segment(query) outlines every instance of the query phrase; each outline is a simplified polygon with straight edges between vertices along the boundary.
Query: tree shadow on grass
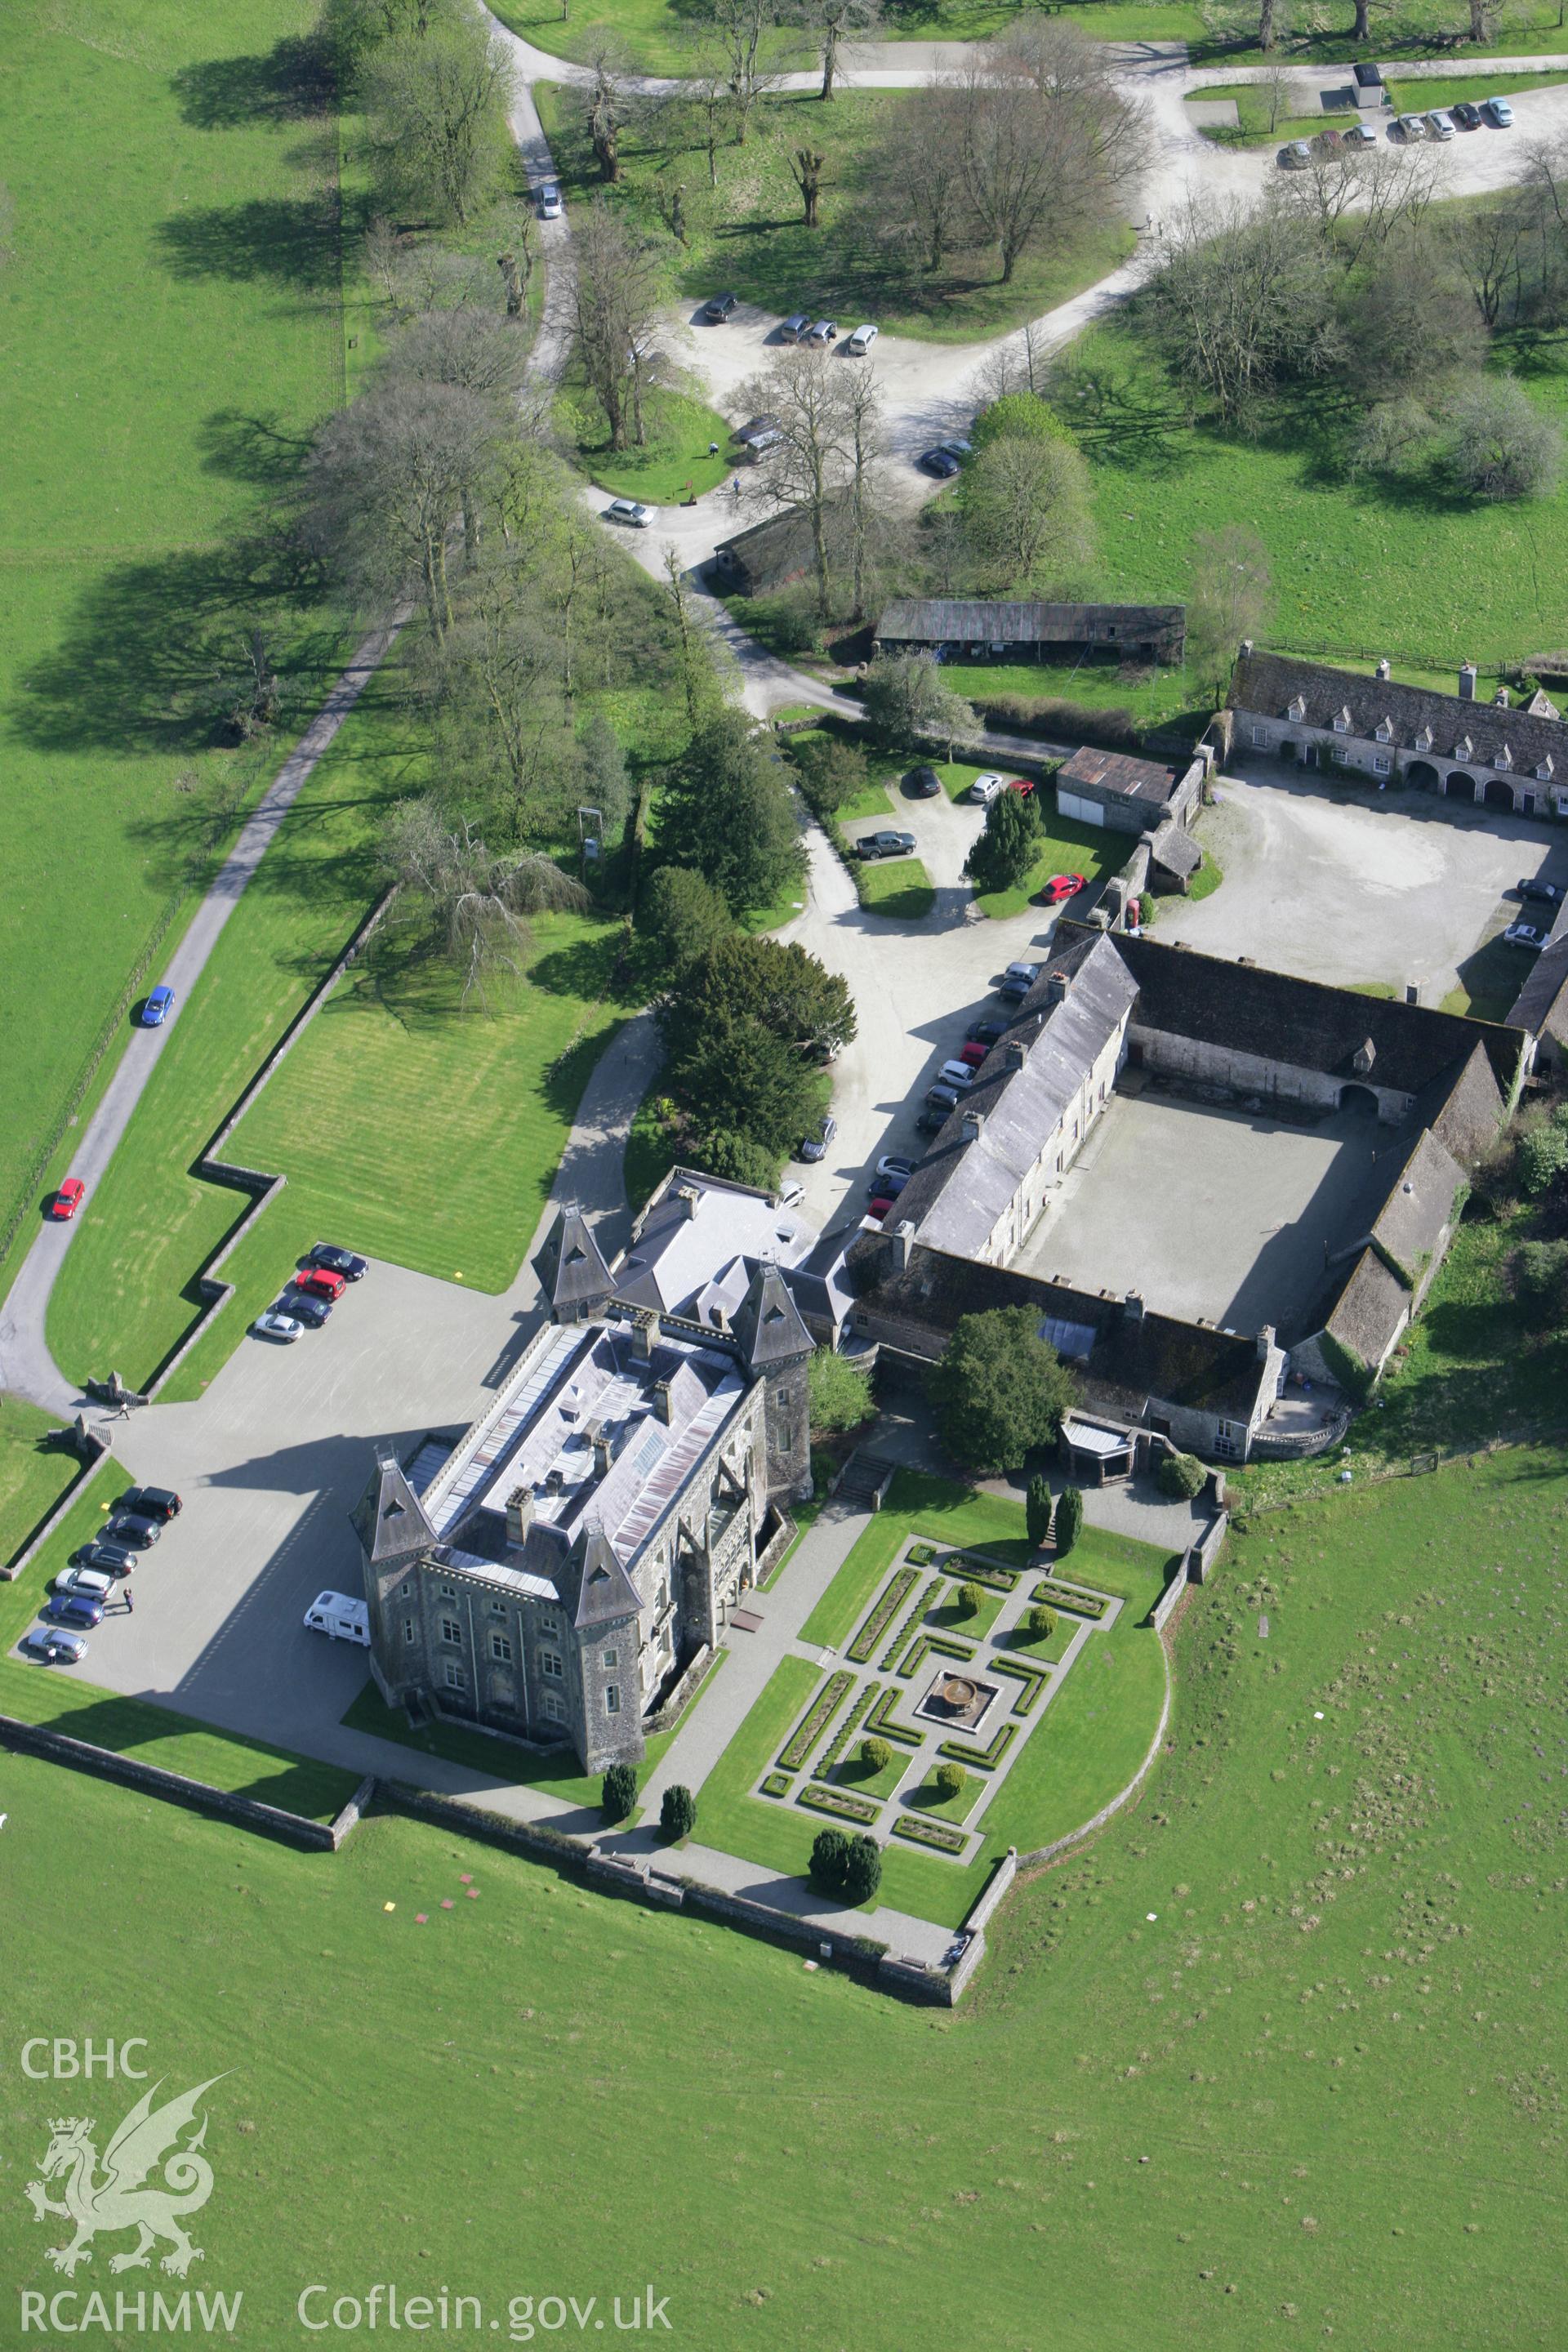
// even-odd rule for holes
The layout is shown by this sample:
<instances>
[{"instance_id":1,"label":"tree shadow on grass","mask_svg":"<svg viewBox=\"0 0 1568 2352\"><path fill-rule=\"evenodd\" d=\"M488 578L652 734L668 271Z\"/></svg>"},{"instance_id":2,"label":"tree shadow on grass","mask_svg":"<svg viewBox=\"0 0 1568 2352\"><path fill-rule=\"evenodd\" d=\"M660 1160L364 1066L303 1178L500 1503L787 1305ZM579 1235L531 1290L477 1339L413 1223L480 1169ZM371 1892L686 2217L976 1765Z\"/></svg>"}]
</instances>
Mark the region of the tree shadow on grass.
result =
<instances>
[{"instance_id":1,"label":"tree shadow on grass","mask_svg":"<svg viewBox=\"0 0 1568 2352\"><path fill-rule=\"evenodd\" d=\"M318 35L281 37L267 54L203 59L178 70L171 79L184 122L201 131L245 128L258 123L290 123L319 117L330 110L337 95L332 58L328 43Z\"/></svg>"},{"instance_id":2,"label":"tree shadow on grass","mask_svg":"<svg viewBox=\"0 0 1568 2352\"><path fill-rule=\"evenodd\" d=\"M23 672L8 716L9 731L37 751L147 754L194 752L234 740L224 734L252 628L263 631L280 688L280 719L313 706L334 673L339 633L327 615L324 576L285 535L258 532L214 548L187 550L106 570L82 592L56 646Z\"/></svg>"},{"instance_id":3,"label":"tree shadow on grass","mask_svg":"<svg viewBox=\"0 0 1568 2352\"><path fill-rule=\"evenodd\" d=\"M205 470L275 491L291 488L300 482L311 446L311 436L285 430L276 409L249 414L234 408L213 412L200 425L197 437Z\"/></svg>"},{"instance_id":4,"label":"tree shadow on grass","mask_svg":"<svg viewBox=\"0 0 1568 2352\"><path fill-rule=\"evenodd\" d=\"M155 236L160 260L174 277L185 281L217 278L245 283L270 281L300 292L337 296L341 283L341 235L336 198L324 193L302 198L258 197L172 215L158 225Z\"/></svg>"}]
</instances>

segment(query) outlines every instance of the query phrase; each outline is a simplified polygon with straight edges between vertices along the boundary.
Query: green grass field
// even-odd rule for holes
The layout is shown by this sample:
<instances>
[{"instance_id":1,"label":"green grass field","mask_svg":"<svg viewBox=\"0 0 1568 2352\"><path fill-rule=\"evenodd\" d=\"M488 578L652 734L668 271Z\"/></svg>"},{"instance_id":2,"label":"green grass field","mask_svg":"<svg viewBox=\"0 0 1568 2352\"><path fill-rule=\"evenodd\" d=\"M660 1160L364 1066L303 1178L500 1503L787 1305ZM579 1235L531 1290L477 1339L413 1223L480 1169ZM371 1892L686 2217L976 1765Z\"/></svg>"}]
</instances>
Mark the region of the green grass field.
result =
<instances>
[{"instance_id":1,"label":"green grass field","mask_svg":"<svg viewBox=\"0 0 1568 2352\"><path fill-rule=\"evenodd\" d=\"M532 0L504 0L495 12L509 26L533 46L555 56L588 61L607 31L645 70L679 74L694 72L693 19L672 0L600 0L593 19ZM892 51L886 62L896 66L900 40L982 40L1005 29L1023 13L1016 0L908 0L887 10L882 32ZM1205 26L1199 8L1150 0L1148 5L1118 5L1118 0L1082 0L1059 11L1079 22L1092 37L1108 41L1202 40ZM775 34L770 55L803 71L813 64L809 44L803 50L797 34Z\"/></svg>"},{"instance_id":2,"label":"green grass field","mask_svg":"<svg viewBox=\"0 0 1568 2352\"><path fill-rule=\"evenodd\" d=\"M0 849L14 881L0 934L0 969L12 999L26 991L28 1019L12 1023L0 1153L0 1225L154 935L173 942L190 889L333 670L339 631L233 555L231 537L340 394L343 362L331 128L294 102L284 47L311 22L306 0L214 1L199 11L151 0L128 12L103 0L21 0L7 21L5 178L15 207L4 296L7 365L0 405L0 711L7 743ZM215 750L211 709L249 611L265 620L284 689L286 722L264 754ZM125 1034L109 1027L109 1067Z\"/></svg>"},{"instance_id":3,"label":"green grass field","mask_svg":"<svg viewBox=\"0 0 1568 2352\"><path fill-rule=\"evenodd\" d=\"M7 1564L30 1541L37 1529L67 1494L81 1469L74 1454L57 1442L63 1433L61 1425L37 1408L9 1393L0 1393L0 1565Z\"/></svg>"},{"instance_id":4,"label":"green grass field","mask_svg":"<svg viewBox=\"0 0 1568 2352\"><path fill-rule=\"evenodd\" d=\"M781 315L803 306L850 328L865 318L889 331L941 341L967 341L1036 316L1110 274L1133 249L1133 233L1122 223L1084 232L1065 247L1023 256L1010 285L1001 285L994 252L969 253L939 278L927 282L889 241L879 211L868 145L897 94L862 90L840 96L826 108L813 96L784 92L766 97L758 105L746 146L720 149L718 186L710 189L705 151L652 143L667 135L655 127L621 142L626 177L617 198L662 245L672 295L695 304L725 289ZM592 201L601 186L579 93L566 87L539 84L533 92L569 205ZM806 142L827 157L820 227L807 231L788 158ZM651 190L659 173L680 175L687 216L688 242L679 245L661 223Z\"/></svg>"},{"instance_id":5,"label":"green grass field","mask_svg":"<svg viewBox=\"0 0 1568 2352\"><path fill-rule=\"evenodd\" d=\"M935 892L924 865L919 858L910 856L889 859L856 860L852 873L862 908L886 919L910 923L923 920L935 908Z\"/></svg>"},{"instance_id":6,"label":"green grass field","mask_svg":"<svg viewBox=\"0 0 1568 2352\"><path fill-rule=\"evenodd\" d=\"M258 2342L283 2341L307 2283L362 2294L371 2279L476 2294L504 2326L509 2295L668 2294L673 2334L702 2347L930 2343L933 2283L962 2273L968 2326L1009 2352L1163 2352L1313 2339L1403 2352L1549 2352L1558 2336L1563 2001L1556 1764L1564 1727L1558 1660L1568 1484L1560 1457L1537 1454L1300 1507L1242 1539L1184 1618L1172 1741L1141 1801L1085 1854L1016 1890L988 1931L992 1954L960 2013L909 2007L721 1926L611 1901L545 1869L405 1822L372 1818L337 1857L305 1855L27 1759L8 1759L0 1861L12 2012L25 2033L149 2037L145 2063L177 2088L225 2074L205 2100L216 2189L201 2218L202 2285L246 2294L243 2324ZM34 2176L63 2086L11 2074L4 2111L21 2179ZM44 2230L17 2194L0 2210L0 2252L19 2289L54 2290ZM645 2155L657 2117L659 2194L629 2200L616 2186ZM139 2086L98 2082L90 2113L116 2124ZM62 1982L58 1919L95 1966ZM440 2192L413 2194L385 2156L396 2146ZM743 2198L746 2229L718 2226Z\"/></svg>"},{"instance_id":7,"label":"green grass field","mask_svg":"<svg viewBox=\"0 0 1568 2352\"><path fill-rule=\"evenodd\" d=\"M700 497L714 489L730 472L726 454L730 429L724 419L697 398L673 391L658 391L646 402L647 443L614 454L602 440L602 420L581 393L565 410L568 422L574 425L579 464L593 482L613 496L629 498L660 507L685 503L689 493ZM710 442L720 443L718 457L708 457Z\"/></svg>"},{"instance_id":8,"label":"green grass field","mask_svg":"<svg viewBox=\"0 0 1568 2352\"><path fill-rule=\"evenodd\" d=\"M1231 436L1189 416L1188 404L1129 326L1094 328L1073 346L1063 398L1091 466L1101 571L1129 598L1184 597L1190 586L1193 538L1245 514L1266 542L1274 582L1268 643L1369 667L1385 653L1400 673L1449 685L1461 643L1484 667L1517 662L1568 638L1568 585L1552 567L1549 552L1568 522L1568 486L1544 499L1488 505L1438 490L1344 477L1342 454L1353 416L1347 396L1331 390L1280 400L1260 420L1256 438ZM1543 408L1559 420L1568 415L1568 382L1556 344L1505 347L1502 354Z\"/></svg>"}]
</instances>

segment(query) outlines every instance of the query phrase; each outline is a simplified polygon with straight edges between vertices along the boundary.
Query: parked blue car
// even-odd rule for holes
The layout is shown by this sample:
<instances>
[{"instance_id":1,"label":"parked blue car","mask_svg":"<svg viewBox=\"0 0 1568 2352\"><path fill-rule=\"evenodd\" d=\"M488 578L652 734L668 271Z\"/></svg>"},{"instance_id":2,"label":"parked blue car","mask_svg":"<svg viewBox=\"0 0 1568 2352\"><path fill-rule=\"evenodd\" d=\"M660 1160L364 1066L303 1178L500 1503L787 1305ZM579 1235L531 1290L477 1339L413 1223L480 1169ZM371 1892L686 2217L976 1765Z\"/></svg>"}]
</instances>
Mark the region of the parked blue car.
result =
<instances>
[{"instance_id":1,"label":"parked blue car","mask_svg":"<svg viewBox=\"0 0 1568 2352\"><path fill-rule=\"evenodd\" d=\"M161 984L151 992L144 1005L141 1018L142 1026L152 1028L163 1025L172 1010L174 1000L174 991L166 984Z\"/></svg>"},{"instance_id":2,"label":"parked blue car","mask_svg":"<svg viewBox=\"0 0 1568 2352\"><path fill-rule=\"evenodd\" d=\"M102 1622L103 1610L100 1603L84 1596L68 1594L52 1596L43 1606L38 1613L51 1623L76 1626L96 1627Z\"/></svg>"}]
</instances>

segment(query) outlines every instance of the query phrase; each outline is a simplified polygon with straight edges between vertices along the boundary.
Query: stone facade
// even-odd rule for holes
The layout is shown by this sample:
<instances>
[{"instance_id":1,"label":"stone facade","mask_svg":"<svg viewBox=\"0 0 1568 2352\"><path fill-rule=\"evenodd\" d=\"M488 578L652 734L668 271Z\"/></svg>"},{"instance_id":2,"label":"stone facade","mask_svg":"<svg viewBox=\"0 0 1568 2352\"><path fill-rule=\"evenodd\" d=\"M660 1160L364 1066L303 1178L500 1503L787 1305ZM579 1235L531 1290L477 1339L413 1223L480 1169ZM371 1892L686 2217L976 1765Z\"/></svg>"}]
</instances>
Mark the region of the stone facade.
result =
<instances>
[{"instance_id":1,"label":"stone facade","mask_svg":"<svg viewBox=\"0 0 1568 2352\"><path fill-rule=\"evenodd\" d=\"M562 1295L497 1399L452 1449L426 1444L405 1468L385 1446L353 1519L362 1547L374 1678L384 1699L540 1745L570 1742L586 1772L644 1754L645 1726L693 1659L718 1642L784 1503L810 1488L806 1373L813 1345L773 1267L760 1268L732 1323L719 1330L607 1300L585 1314L581 1297L586 1256L569 1212L542 1258Z\"/></svg>"}]
</instances>

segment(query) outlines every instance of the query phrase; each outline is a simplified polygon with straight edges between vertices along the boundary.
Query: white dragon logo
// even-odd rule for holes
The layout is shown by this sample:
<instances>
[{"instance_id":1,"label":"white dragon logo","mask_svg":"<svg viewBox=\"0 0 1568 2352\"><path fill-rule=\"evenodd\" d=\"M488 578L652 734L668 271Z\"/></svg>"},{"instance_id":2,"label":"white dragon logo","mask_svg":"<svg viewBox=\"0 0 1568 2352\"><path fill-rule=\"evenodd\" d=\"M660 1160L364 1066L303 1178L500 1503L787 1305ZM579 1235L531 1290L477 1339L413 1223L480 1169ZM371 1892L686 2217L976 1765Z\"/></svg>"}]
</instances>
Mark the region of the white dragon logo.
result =
<instances>
[{"instance_id":1,"label":"white dragon logo","mask_svg":"<svg viewBox=\"0 0 1568 2352\"><path fill-rule=\"evenodd\" d=\"M110 2259L110 2270L116 2273L148 2264L154 2243L166 2239L174 2250L162 2260L162 2270L180 2277L204 2254L191 2243L181 2219L205 2205L214 2186L211 2165L199 2152L205 2139L206 2117L186 2147L176 2145L203 2095L219 2075L153 2110L153 2101L162 2084L155 2082L120 2124L104 2152L101 2181L91 2118L68 2117L50 2120L51 2138L41 2166L42 2179L25 2185L37 2219L59 2214L75 2223L75 2235L68 2245L47 2250L47 2259L68 2275L93 2253L90 2242L97 2233L137 2230L137 2246ZM49 2198L45 2183L66 2174L63 2200ZM162 2165L163 2185L142 2186L148 2173Z\"/></svg>"}]
</instances>

